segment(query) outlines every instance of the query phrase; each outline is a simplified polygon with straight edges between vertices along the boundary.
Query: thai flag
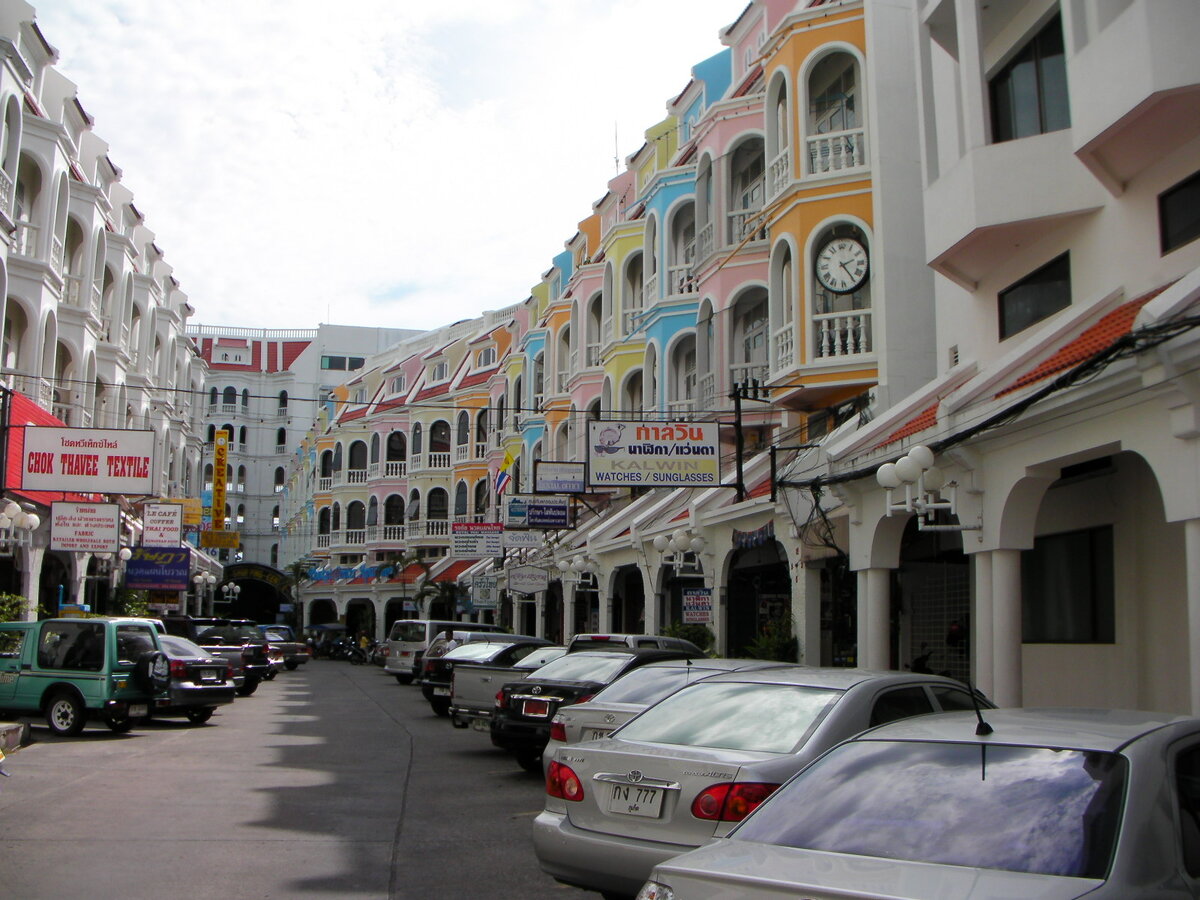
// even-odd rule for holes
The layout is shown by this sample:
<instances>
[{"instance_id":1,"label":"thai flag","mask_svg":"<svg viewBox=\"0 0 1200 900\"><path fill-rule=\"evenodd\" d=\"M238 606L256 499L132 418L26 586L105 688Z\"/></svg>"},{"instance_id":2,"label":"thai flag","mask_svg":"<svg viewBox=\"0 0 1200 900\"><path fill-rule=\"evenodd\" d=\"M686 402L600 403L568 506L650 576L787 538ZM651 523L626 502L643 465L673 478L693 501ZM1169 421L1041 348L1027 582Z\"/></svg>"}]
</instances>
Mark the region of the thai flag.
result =
<instances>
[{"instance_id":1,"label":"thai flag","mask_svg":"<svg viewBox=\"0 0 1200 900\"><path fill-rule=\"evenodd\" d=\"M501 494L511 479L510 467L514 464L515 460L510 451L506 451L504 459L497 473L495 484L495 490L497 495Z\"/></svg>"}]
</instances>

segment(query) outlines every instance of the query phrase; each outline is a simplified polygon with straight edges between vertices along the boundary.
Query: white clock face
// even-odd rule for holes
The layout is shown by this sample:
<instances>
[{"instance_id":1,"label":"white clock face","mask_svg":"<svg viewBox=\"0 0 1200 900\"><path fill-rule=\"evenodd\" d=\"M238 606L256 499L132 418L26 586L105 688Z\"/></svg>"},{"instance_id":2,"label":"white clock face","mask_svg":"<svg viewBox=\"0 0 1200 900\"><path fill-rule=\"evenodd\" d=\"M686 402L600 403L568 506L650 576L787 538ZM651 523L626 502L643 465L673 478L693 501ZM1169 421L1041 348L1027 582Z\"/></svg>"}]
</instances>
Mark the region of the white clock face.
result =
<instances>
[{"instance_id":1,"label":"white clock face","mask_svg":"<svg viewBox=\"0 0 1200 900\"><path fill-rule=\"evenodd\" d=\"M866 280L868 272L868 256L865 248L859 241L849 238L836 238L825 245L816 256L816 275L821 284L831 291L837 293L848 293L854 291Z\"/></svg>"}]
</instances>

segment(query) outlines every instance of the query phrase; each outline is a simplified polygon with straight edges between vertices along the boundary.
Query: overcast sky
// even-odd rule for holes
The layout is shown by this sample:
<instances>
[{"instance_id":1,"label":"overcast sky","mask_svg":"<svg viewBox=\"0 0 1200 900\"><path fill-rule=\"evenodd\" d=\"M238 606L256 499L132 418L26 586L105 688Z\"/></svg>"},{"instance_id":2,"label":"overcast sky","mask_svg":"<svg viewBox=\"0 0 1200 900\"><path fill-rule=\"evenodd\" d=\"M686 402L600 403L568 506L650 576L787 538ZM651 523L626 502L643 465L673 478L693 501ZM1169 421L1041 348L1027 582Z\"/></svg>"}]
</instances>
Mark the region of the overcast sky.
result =
<instances>
[{"instance_id":1,"label":"overcast sky","mask_svg":"<svg viewBox=\"0 0 1200 900\"><path fill-rule=\"evenodd\" d=\"M718 33L740 15L745 0L511 0L418 3L400 0L42 0L36 20L60 56L58 69L78 85L79 97L194 308L193 324L310 328L322 322L429 329L522 301L593 208L621 160L641 146L645 130L665 117L665 104L688 83L691 66L723 50Z\"/></svg>"}]
</instances>

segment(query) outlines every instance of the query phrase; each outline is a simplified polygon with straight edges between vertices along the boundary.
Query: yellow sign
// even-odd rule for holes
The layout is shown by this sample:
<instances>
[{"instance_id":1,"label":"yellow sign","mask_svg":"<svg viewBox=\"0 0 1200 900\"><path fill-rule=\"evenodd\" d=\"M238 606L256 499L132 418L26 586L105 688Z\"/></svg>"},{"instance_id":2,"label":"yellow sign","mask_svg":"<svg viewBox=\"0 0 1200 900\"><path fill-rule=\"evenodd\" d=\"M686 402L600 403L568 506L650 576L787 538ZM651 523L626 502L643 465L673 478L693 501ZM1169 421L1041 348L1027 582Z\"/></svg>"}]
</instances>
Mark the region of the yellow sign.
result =
<instances>
[{"instance_id":1,"label":"yellow sign","mask_svg":"<svg viewBox=\"0 0 1200 900\"><path fill-rule=\"evenodd\" d=\"M198 526L202 523L203 515L203 506L200 498L186 498L181 501L183 508L183 523L186 528Z\"/></svg>"},{"instance_id":2,"label":"yellow sign","mask_svg":"<svg viewBox=\"0 0 1200 900\"><path fill-rule=\"evenodd\" d=\"M214 530L200 532L200 544L201 548L218 549L230 549L237 550L240 546L240 532L230 530L218 531Z\"/></svg>"},{"instance_id":3,"label":"yellow sign","mask_svg":"<svg viewBox=\"0 0 1200 900\"><path fill-rule=\"evenodd\" d=\"M225 525L225 514L227 478L229 433L223 430L215 432L214 439L212 505L212 526L215 531L223 530ZM216 546L214 545L202 544L202 546Z\"/></svg>"}]
</instances>

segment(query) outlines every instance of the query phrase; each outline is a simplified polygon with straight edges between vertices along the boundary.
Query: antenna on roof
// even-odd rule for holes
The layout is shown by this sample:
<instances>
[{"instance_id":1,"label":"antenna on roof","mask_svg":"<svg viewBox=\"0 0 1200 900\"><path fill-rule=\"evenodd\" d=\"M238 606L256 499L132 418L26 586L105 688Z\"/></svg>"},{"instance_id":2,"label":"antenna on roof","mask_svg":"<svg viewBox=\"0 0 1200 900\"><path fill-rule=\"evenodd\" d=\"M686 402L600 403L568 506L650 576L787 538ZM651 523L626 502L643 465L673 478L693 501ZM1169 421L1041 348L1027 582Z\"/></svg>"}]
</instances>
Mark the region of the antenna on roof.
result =
<instances>
[{"instance_id":1,"label":"antenna on roof","mask_svg":"<svg viewBox=\"0 0 1200 900\"><path fill-rule=\"evenodd\" d=\"M977 719L977 726L975 732L976 736L984 736L993 733L993 728L983 719L979 702L979 696L975 688L970 679L967 679L967 685Z\"/></svg>"}]
</instances>

